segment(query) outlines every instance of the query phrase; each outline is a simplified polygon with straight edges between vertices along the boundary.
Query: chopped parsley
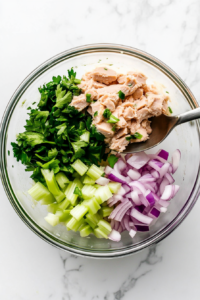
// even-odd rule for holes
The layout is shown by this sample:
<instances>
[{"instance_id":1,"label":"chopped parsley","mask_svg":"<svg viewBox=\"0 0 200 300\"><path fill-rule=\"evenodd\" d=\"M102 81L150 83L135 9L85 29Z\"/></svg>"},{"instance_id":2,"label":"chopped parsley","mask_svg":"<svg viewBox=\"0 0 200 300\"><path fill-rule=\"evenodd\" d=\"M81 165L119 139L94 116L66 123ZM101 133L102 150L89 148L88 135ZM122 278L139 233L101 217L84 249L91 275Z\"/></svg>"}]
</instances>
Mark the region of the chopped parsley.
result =
<instances>
[{"instance_id":1,"label":"chopped parsley","mask_svg":"<svg viewBox=\"0 0 200 300\"><path fill-rule=\"evenodd\" d=\"M169 94L169 92L167 91L165 92Z\"/></svg>"},{"instance_id":2,"label":"chopped parsley","mask_svg":"<svg viewBox=\"0 0 200 300\"><path fill-rule=\"evenodd\" d=\"M109 69L105 68L103 69L107 71Z\"/></svg>"},{"instance_id":3,"label":"chopped parsley","mask_svg":"<svg viewBox=\"0 0 200 300\"><path fill-rule=\"evenodd\" d=\"M8 156L10 156L10 150L8 150Z\"/></svg>"},{"instance_id":4,"label":"chopped parsley","mask_svg":"<svg viewBox=\"0 0 200 300\"><path fill-rule=\"evenodd\" d=\"M123 100L125 99L125 94L120 90L118 93L120 99Z\"/></svg>"},{"instance_id":5,"label":"chopped parsley","mask_svg":"<svg viewBox=\"0 0 200 300\"><path fill-rule=\"evenodd\" d=\"M103 113L103 116L108 119L109 119L112 113L111 113L110 109L106 108Z\"/></svg>"},{"instance_id":6,"label":"chopped parsley","mask_svg":"<svg viewBox=\"0 0 200 300\"><path fill-rule=\"evenodd\" d=\"M133 86L132 85L132 83L128 84L129 87Z\"/></svg>"},{"instance_id":7,"label":"chopped parsley","mask_svg":"<svg viewBox=\"0 0 200 300\"><path fill-rule=\"evenodd\" d=\"M98 116L98 112L97 110L94 114L94 117Z\"/></svg>"},{"instance_id":8,"label":"chopped parsley","mask_svg":"<svg viewBox=\"0 0 200 300\"><path fill-rule=\"evenodd\" d=\"M85 164L89 166L93 164L97 165L103 160L107 160L108 154L105 154L106 145L104 141L105 137L97 131L95 126L92 123L92 118L87 111L84 113L77 111L74 106L69 106L74 95L79 96L81 91L77 85L81 82L76 76L76 72L72 69L68 71L68 77L64 76L53 77L51 81L39 88L40 96L40 100L36 108L32 108L28 110L28 116L24 128L24 132L18 134L16 141L11 143L15 159L26 166L26 171L32 171L31 178L36 182L40 182L46 185L44 178L41 172L41 168L49 169L56 173L61 171L70 177L74 170L71 164L78 158ZM88 131L90 137L89 142L81 141L81 136ZM88 94L86 99L91 101L91 95Z\"/></svg>"},{"instance_id":9,"label":"chopped parsley","mask_svg":"<svg viewBox=\"0 0 200 300\"><path fill-rule=\"evenodd\" d=\"M86 102L91 103L92 102L91 99L91 94L86 94Z\"/></svg>"},{"instance_id":10,"label":"chopped parsley","mask_svg":"<svg viewBox=\"0 0 200 300\"><path fill-rule=\"evenodd\" d=\"M118 160L119 159L115 154L114 156L113 154L108 157L108 162L111 168L113 168L115 164Z\"/></svg>"},{"instance_id":11,"label":"chopped parsley","mask_svg":"<svg viewBox=\"0 0 200 300\"><path fill-rule=\"evenodd\" d=\"M132 139L141 139L143 137L140 133L136 132L135 133L134 135L129 135L131 136L126 137L126 140L130 141Z\"/></svg>"},{"instance_id":12,"label":"chopped parsley","mask_svg":"<svg viewBox=\"0 0 200 300\"><path fill-rule=\"evenodd\" d=\"M172 114L173 112L171 108L172 107L168 107L170 113Z\"/></svg>"}]
</instances>

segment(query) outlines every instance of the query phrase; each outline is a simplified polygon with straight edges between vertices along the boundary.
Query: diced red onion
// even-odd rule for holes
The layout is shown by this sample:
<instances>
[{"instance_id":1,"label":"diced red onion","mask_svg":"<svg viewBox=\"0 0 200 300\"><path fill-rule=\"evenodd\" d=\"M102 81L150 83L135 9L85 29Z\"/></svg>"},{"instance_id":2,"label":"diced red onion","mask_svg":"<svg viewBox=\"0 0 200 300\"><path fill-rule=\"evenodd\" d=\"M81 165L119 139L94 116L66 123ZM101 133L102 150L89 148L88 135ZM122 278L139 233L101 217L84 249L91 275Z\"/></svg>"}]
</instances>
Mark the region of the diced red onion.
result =
<instances>
[{"instance_id":1,"label":"diced red onion","mask_svg":"<svg viewBox=\"0 0 200 300\"><path fill-rule=\"evenodd\" d=\"M161 179L167 172L168 172L170 164L168 162L166 163L160 168L160 173L159 171Z\"/></svg>"},{"instance_id":2,"label":"diced red onion","mask_svg":"<svg viewBox=\"0 0 200 300\"><path fill-rule=\"evenodd\" d=\"M106 167L104 171L106 175L109 175L113 170L110 166L106 166Z\"/></svg>"},{"instance_id":3,"label":"diced red onion","mask_svg":"<svg viewBox=\"0 0 200 300\"><path fill-rule=\"evenodd\" d=\"M180 187L181 186L175 185L174 184L174 189L173 198L175 196L178 191Z\"/></svg>"},{"instance_id":4,"label":"diced red onion","mask_svg":"<svg viewBox=\"0 0 200 300\"><path fill-rule=\"evenodd\" d=\"M132 208L131 212L131 216L138 220L139 221L145 224L149 224L147 225L152 224L150 223L154 220L152 218L145 215L144 215L134 208Z\"/></svg>"},{"instance_id":5,"label":"diced red onion","mask_svg":"<svg viewBox=\"0 0 200 300\"><path fill-rule=\"evenodd\" d=\"M129 216L126 214L124 217L124 225L127 231L130 231L131 227L130 229L129 222Z\"/></svg>"},{"instance_id":6,"label":"diced red onion","mask_svg":"<svg viewBox=\"0 0 200 300\"><path fill-rule=\"evenodd\" d=\"M129 187L127 184L123 184L122 186L125 191L125 195L131 191L130 185Z\"/></svg>"},{"instance_id":7,"label":"diced red onion","mask_svg":"<svg viewBox=\"0 0 200 300\"><path fill-rule=\"evenodd\" d=\"M136 208L139 212L143 213L143 212L145 208L146 207L142 204L138 206L135 206L135 210Z\"/></svg>"},{"instance_id":8,"label":"diced red onion","mask_svg":"<svg viewBox=\"0 0 200 300\"><path fill-rule=\"evenodd\" d=\"M149 226L148 225L140 224L134 224L134 225L137 230L137 231L144 232L149 231Z\"/></svg>"},{"instance_id":9,"label":"diced red onion","mask_svg":"<svg viewBox=\"0 0 200 300\"><path fill-rule=\"evenodd\" d=\"M131 236L132 239L136 234L138 232L132 229L129 231L129 235Z\"/></svg>"},{"instance_id":10,"label":"diced red onion","mask_svg":"<svg viewBox=\"0 0 200 300\"><path fill-rule=\"evenodd\" d=\"M127 163L136 169L139 169L145 165L149 160L149 158L147 154L143 152L138 152L140 153L133 154L127 161Z\"/></svg>"},{"instance_id":11,"label":"diced red onion","mask_svg":"<svg viewBox=\"0 0 200 300\"><path fill-rule=\"evenodd\" d=\"M179 165L181 157L181 153L180 150L177 149L177 151L176 149L172 155L172 173L173 175L176 171Z\"/></svg>"},{"instance_id":12,"label":"diced red onion","mask_svg":"<svg viewBox=\"0 0 200 300\"><path fill-rule=\"evenodd\" d=\"M170 200L173 196L174 192L174 189L172 185L167 185L167 187L166 185L163 193L161 197L161 200L166 200L166 201Z\"/></svg>"},{"instance_id":13,"label":"diced red onion","mask_svg":"<svg viewBox=\"0 0 200 300\"><path fill-rule=\"evenodd\" d=\"M167 178L163 178L162 182L160 184L160 189L159 190L161 195L162 195L164 191L166 186L169 185L169 182Z\"/></svg>"},{"instance_id":14,"label":"diced red onion","mask_svg":"<svg viewBox=\"0 0 200 300\"><path fill-rule=\"evenodd\" d=\"M109 235L108 236L109 239L113 241L118 242L121 240L121 234L117 231L113 229Z\"/></svg>"},{"instance_id":15,"label":"diced red onion","mask_svg":"<svg viewBox=\"0 0 200 300\"><path fill-rule=\"evenodd\" d=\"M165 213L167 210L167 208L165 207L161 207L160 210L160 212Z\"/></svg>"},{"instance_id":16,"label":"diced red onion","mask_svg":"<svg viewBox=\"0 0 200 300\"><path fill-rule=\"evenodd\" d=\"M158 218L160 214L160 211L155 207L154 207L150 210L149 215L150 217L154 218Z\"/></svg>"},{"instance_id":17,"label":"diced red onion","mask_svg":"<svg viewBox=\"0 0 200 300\"><path fill-rule=\"evenodd\" d=\"M171 174L167 173L163 176L170 182L168 183L173 184L175 181Z\"/></svg>"},{"instance_id":18,"label":"diced red onion","mask_svg":"<svg viewBox=\"0 0 200 300\"><path fill-rule=\"evenodd\" d=\"M158 179L160 176L159 172L155 171L157 170L153 170L152 169L151 174L154 178Z\"/></svg>"},{"instance_id":19,"label":"diced red onion","mask_svg":"<svg viewBox=\"0 0 200 300\"><path fill-rule=\"evenodd\" d=\"M118 195L122 196L126 194L126 191L123 186L121 186L117 193L117 195Z\"/></svg>"},{"instance_id":20,"label":"diced red onion","mask_svg":"<svg viewBox=\"0 0 200 300\"><path fill-rule=\"evenodd\" d=\"M126 177L123 176L117 172L113 170L112 173L109 174L108 177L111 181L113 181L121 183L126 183Z\"/></svg>"},{"instance_id":21,"label":"diced red onion","mask_svg":"<svg viewBox=\"0 0 200 300\"><path fill-rule=\"evenodd\" d=\"M146 195L146 199L147 199L150 205L154 205L155 201L153 194L150 192L149 191Z\"/></svg>"},{"instance_id":22,"label":"diced red onion","mask_svg":"<svg viewBox=\"0 0 200 300\"><path fill-rule=\"evenodd\" d=\"M141 176L141 174L136 170L130 169L127 173L128 176L133 180L138 180Z\"/></svg>"},{"instance_id":23,"label":"diced red onion","mask_svg":"<svg viewBox=\"0 0 200 300\"><path fill-rule=\"evenodd\" d=\"M129 200L120 211L116 214L115 219L116 220L120 222L126 213L129 208L132 207L132 204Z\"/></svg>"},{"instance_id":24,"label":"diced red onion","mask_svg":"<svg viewBox=\"0 0 200 300\"><path fill-rule=\"evenodd\" d=\"M118 231L120 234L123 230L121 224L120 225L118 229Z\"/></svg>"},{"instance_id":25,"label":"diced red onion","mask_svg":"<svg viewBox=\"0 0 200 300\"><path fill-rule=\"evenodd\" d=\"M104 186L108 184L110 180L109 179L104 177L101 177L97 179L96 182L98 184Z\"/></svg>"},{"instance_id":26,"label":"diced red onion","mask_svg":"<svg viewBox=\"0 0 200 300\"><path fill-rule=\"evenodd\" d=\"M142 193L145 197L146 190L143 185L142 183L141 185L141 183L137 181L134 181L129 184L129 185L134 188L135 187L139 189Z\"/></svg>"},{"instance_id":27,"label":"diced red onion","mask_svg":"<svg viewBox=\"0 0 200 300\"><path fill-rule=\"evenodd\" d=\"M122 158L118 159L119 160L115 163L114 167L114 171L121 173L126 167L126 164Z\"/></svg>"},{"instance_id":28,"label":"diced red onion","mask_svg":"<svg viewBox=\"0 0 200 300\"><path fill-rule=\"evenodd\" d=\"M163 200L159 200L158 203L159 205L167 208L168 207L170 203L167 201Z\"/></svg>"},{"instance_id":29,"label":"diced red onion","mask_svg":"<svg viewBox=\"0 0 200 300\"><path fill-rule=\"evenodd\" d=\"M159 151L157 155L158 156L166 160L167 162L169 155L170 154L166 151L162 149L160 150Z\"/></svg>"}]
</instances>

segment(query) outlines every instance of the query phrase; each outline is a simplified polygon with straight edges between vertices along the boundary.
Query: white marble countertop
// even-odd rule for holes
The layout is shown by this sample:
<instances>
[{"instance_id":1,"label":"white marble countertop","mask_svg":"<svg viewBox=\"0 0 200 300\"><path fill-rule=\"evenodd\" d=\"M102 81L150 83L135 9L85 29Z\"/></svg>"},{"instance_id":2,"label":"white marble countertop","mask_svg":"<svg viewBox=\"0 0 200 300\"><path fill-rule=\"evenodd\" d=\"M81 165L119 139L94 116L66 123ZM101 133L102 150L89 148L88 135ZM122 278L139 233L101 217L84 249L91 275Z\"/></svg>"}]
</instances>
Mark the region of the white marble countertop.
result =
<instances>
[{"instance_id":1,"label":"white marble countertop","mask_svg":"<svg viewBox=\"0 0 200 300\"><path fill-rule=\"evenodd\" d=\"M110 42L128 45L144 50L159 58L176 71L189 86L196 97L200 100L200 91L199 87L200 77L200 2L196 0L122 0L81 0L74 1L64 0L37 0L33 1L19 0L9 0L0 2L0 58L1 116L13 92L27 74L44 61L54 55L72 47L91 43ZM2 185L0 185L1 207L0 221L1 235L0 258L0 300L63 300L98 299L111 300L146 299L161 300L178 299L185 300L189 299L196 300L200 299L199 281L200 277L200 233L199 217L200 213L200 202L198 202L186 220L167 238L155 248L147 249L141 253L120 259L106 260L93 260L74 256L59 250L49 245L40 239L24 225L12 208L4 192Z\"/></svg>"}]
</instances>

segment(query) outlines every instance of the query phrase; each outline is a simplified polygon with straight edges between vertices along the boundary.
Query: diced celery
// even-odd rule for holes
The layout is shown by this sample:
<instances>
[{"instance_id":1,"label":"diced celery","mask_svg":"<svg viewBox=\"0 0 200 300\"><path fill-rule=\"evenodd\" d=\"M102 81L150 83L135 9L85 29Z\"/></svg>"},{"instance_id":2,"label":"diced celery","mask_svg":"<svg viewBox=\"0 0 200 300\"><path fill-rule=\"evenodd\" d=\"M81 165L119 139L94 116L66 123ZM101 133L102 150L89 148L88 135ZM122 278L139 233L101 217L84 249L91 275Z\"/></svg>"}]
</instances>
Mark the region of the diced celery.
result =
<instances>
[{"instance_id":1,"label":"diced celery","mask_svg":"<svg viewBox=\"0 0 200 300\"><path fill-rule=\"evenodd\" d=\"M66 222L71 219L71 216L70 211L72 210L65 210L63 211L57 211L56 214L57 215L59 216L59 222Z\"/></svg>"},{"instance_id":2,"label":"diced celery","mask_svg":"<svg viewBox=\"0 0 200 300\"><path fill-rule=\"evenodd\" d=\"M67 224L67 228L74 231L77 231L82 224L84 223L84 219L76 220L73 216Z\"/></svg>"},{"instance_id":3,"label":"diced celery","mask_svg":"<svg viewBox=\"0 0 200 300\"><path fill-rule=\"evenodd\" d=\"M53 213L48 213L48 215L44 218L46 221L47 222L52 226L56 226L59 222L59 216L57 215L51 214Z\"/></svg>"},{"instance_id":4,"label":"diced celery","mask_svg":"<svg viewBox=\"0 0 200 300\"><path fill-rule=\"evenodd\" d=\"M51 204L55 202L55 198L54 197L50 199L47 198L47 197L43 199L40 201L41 206L42 205L46 205Z\"/></svg>"},{"instance_id":5,"label":"diced celery","mask_svg":"<svg viewBox=\"0 0 200 300\"><path fill-rule=\"evenodd\" d=\"M113 196L112 195L112 194L109 188L108 189L108 185L104 186L103 186L97 189L94 195L96 198L99 204L103 203L104 202Z\"/></svg>"},{"instance_id":6,"label":"diced celery","mask_svg":"<svg viewBox=\"0 0 200 300\"><path fill-rule=\"evenodd\" d=\"M88 224L84 225L85 226L81 227L80 231L80 235L81 237L85 237L92 233L93 231L93 229L89 226L91 225L86 225Z\"/></svg>"},{"instance_id":7,"label":"diced celery","mask_svg":"<svg viewBox=\"0 0 200 300\"><path fill-rule=\"evenodd\" d=\"M72 218L71 214L67 220L66 222L65 220L66 229L69 230L70 230L67 226L67 225L73 217Z\"/></svg>"},{"instance_id":8,"label":"diced celery","mask_svg":"<svg viewBox=\"0 0 200 300\"><path fill-rule=\"evenodd\" d=\"M57 201L58 202L62 201L65 197L64 193L60 190L56 181L55 176L53 170L51 171L47 169L41 169L41 171L44 177L48 188L51 193L53 194Z\"/></svg>"},{"instance_id":9,"label":"diced celery","mask_svg":"<svg viewBox=\"0 0 200 300\"><path fill-rule=\"evenodd\" d=\"M89 143L90 136L90 132L88 131L87 131L80 136L80 140L84 141L88 143Z\"/></svg>"},{"instance_id":10,"label":"diced celery","mask_svg":"<svg viewBox=\"0 0 200 300\"><path fill-rule=\"evenodd\" d=\"M76 172L75 171L72 175L72 177L77 178L80 180L81 180L82 176L80 175Z\"/></svg>"},{"instance_id":11,"label":"diced celery","mask_svg":"<svg viewBox=\"0 0 200 300\"><path fill-rule=\"evenodd\" d=\"M113 194L117 193L121 186L121 183L114 182L110 182L109 181L108 186L110 190Z\"/></svg>"},{"instance_id":12,"label":"diced celery","mask_svg":"<svg viewBox=\"0 0 200 300\"><path fill-rule=\"evenodd\" d=\"M53 214L55 214L58 209L59 211L59 206L58 205L60 204L56 203L51 203L53 204L49 204L47 207L47 211Z\"/></svg>"},{"instance_id":13,"label":"diced celery","mask_svg":"<svg viewBox=\"0 0 200 300\"><path fill-rule=\"evenodd\" d=\"M96 198L93 197L93 198L86 200L83 201L81 205L83 205L88 208L89 213L92 214L96 214L97 212L100 208L100 206L96 199Z\"/></svg>"},{"instance_id":14,"label":"diced celery","mask_svg":"<svg viewBox=\"0 0 200 300\"><path fill-rule=\"evenodd\" d=\"M91 185L84 185L82 189L82 195L84 199L88 199L93 197L95 192L96 192L96 189Z\"/></svg>"},{"instance_id":15,"label":"diced celery","mask_svg":"<svg viewBox=\"0 0 200 300\"><path fill-rule=\"evenodd\" d=\"M87 172L87 175L93 179L96 180L101 177L101 175L105 172L100 169L100 168L93 164L89 169Z\"/></svg>"},{"instance_id":16,"label":"diced celery","mask_svg":"<svg viewBox=\"0 0 200 300\"><path fill-rule=\"evenodd\" d=\"M78 197L78 195L74 194L74 191L77 185L76 183L72 182L70 182L65 192L66 198L70 201L72 205L75 205L76 201Z\"/></svg>"},{"instance_id":17,"label":"diced celery","mask_svg":"<svg viewBox=\"0 0 200 300\"><path fill-rule=\"evenodd\" d=\"M84 215L88 212L88 208L85 206L78 204L77 206L72 209L70 213L76 220L81 220L79 219L83 218Z\"/></svg>"},{"instance_id":18,"label":"diced celery","mask_svg":"<svg viewBox=\"0 0 200 300\"><path fill-rule=\"evenodd\" d=\"M98 238L106 238L107 240L108 236L99 228L95 228L94 231L95 236Z\"/></svg>"},{"instance_id":19,"label":"diced celery","mask_svg":"<svg viewBox=\"0 0 200 300\"><path fill-rule=\"evenodd\" d=\"M83 185L80 180L81 179L75 178L73 182L74 182L79 189L82 189Z\"/></svg>"},{"instance_id":20,"label":"diced celery","mask_svg":"<svg viewBox=\"0 0 200 300\"><path fill-rule=\"evenodd\" d=\"M66 198L66 199L59 203L58 205L59 209L64 210L68 208L70 206L71 202Z\"/></svg>"},{"instance_id":21,"label":"diced celery","mask_svg":"<svg viewBox=\"0 0 200 300\"><path fill-rule=\"evenodd\" d=\"M101 220L101 218L97 212L95 215L88 213L86 216L86 217L85 221L93 228L95 228L100 220Z\"/></svg>"},{"instance_id":22,"label":"diced celery","mask_svg":"<svg viewBox=\"0 0 200 300\"><path fill-rule=\"evenodd\" d=\"M77 159L71 166L82 176L85 174L88 169L88 168L81 160Z\"/></svg>"},{"instance_id":23,"label":"diced celery","mask_svg":"<svg viewBox=\"0 0 200 300\"><path fill-rule=\"evenodd\" d=\"M68 183L70 182L66 175L62 172L60 172L55 175L56 179L56 180L58 183L61 189L65 189L66 188Z\"/></svg>"},{"instance_id":24,"label":"diced celery","mask_svg":"<svg viewBox=\"0 0 200 300\"><path fill-rule=\"evenodd\" d=\"M84 184L94 185L95 184L95 180L94 180L90 177L87 175L86 174L83 181L83 185Z\"/></svg>"},{"instance_id":25,"label":"diced celery","mask_svg":"<svg viewBox=\"0 0 200 300\"><path fill-rule=\"evenodd\" d=\"M50 192L42 183L38 182L34 185L34 186L29 189L28 192L31 196L34 199L38 201L41 200L45 199L45 200L49 201L49 203L55 202L55 200L53 196Z\"/></svg>"},{"instance_id":26,"label":"diced celery","mask_svg":"<svg viewBox=\"0 0 200 300\"><path fill-rule=\"evenodd\" d=\"M104 220L100 220L97 225L98 225L98 226L101 230L101 231L105 233L105 235L108 235L112 230L110 223Z\"/></svg>"},{"instance_id":27,"label":"diced celery","mask_svg":"<svg viewBox=\"0 0 200 300\"><path fill-rule=\"evenodd\" d=\"M98 184L94 184L94 187L97 189L102 186Z\"/></svg>"},{"instance_id":28,"label":"diced celery","mask_svg":"<svg viewBox=\"0 0 200 300\"><path fill-rule=\"evenodd\" d=\"M103 166L99 166L100 169L104 172L105 171L105 167Z\"/></svg>"},{"instance_id":29,"label":"diced celery","mask_svg":"<svg viewBox=\"0 0 200 300\"><path fill-rule=\"evenodd\" d=\"M111 207L105 206L107 207L102 207L101 211L104 218L105 217L106 217L110 215L113 210L113 207Z\"/></svg>"}]
</instances>

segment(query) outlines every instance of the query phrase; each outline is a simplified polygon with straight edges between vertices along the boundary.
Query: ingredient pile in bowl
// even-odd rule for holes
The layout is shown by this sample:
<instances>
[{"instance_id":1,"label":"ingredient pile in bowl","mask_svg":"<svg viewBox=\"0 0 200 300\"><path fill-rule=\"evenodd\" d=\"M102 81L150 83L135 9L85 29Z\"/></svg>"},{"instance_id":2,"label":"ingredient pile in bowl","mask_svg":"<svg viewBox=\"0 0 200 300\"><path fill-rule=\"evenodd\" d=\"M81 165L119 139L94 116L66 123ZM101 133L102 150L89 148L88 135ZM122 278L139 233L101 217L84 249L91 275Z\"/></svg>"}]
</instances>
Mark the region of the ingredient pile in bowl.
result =
<instances>
[{"instance_id":1,"label":"ingredient pile in bowl","mask_svg":"<svg viewBox=\"0 0 200 300\"><path fill-rule=\"evenodd\" d=\"M150 124L151 123L148 119L154 116L158 116L164 113L168 115L171 113L171 109L168 105L169 95L161 86L149 85L147 83L147 77L143 74L139 72L134 72L130 71L125 74L117 74L114 70L103 67L99 67L90 72L88 72L83 76L83 80L79 86L82 90L82 94L73 98L71 105L73 106L79 111L86 109L93 118L93 123L96 127L98 131L102 133L105 137L105 141L109 146L110 149L119 152L123 152L129 143L142 142L147 140L152 131Z\"/></svg>"},{"instance_id":2,"label":"ingredient pile in bowl","mask_svg":"<svg viewBox=\"0 0 200 300\"><path fill-rule=\"evenodd\" d=\"M81 238L92 234L99 238L108 238L116 242L121 240L121 232L128 231L132 239L138 231L140 232L148 231L160 215L166 212L171 199L175 196L179 188L174 182L172 175L177 170L181 156L179 150L174 151L168 163L168 153L162 149L154 155L147 154L143 152L123 157L119 154L115 155L110 153L111 146L106 148L108 137L99 129L98 124L104 126L117 126L113 130L112 141L120 131L128 132L128 127L121 128L117 127L121 120L128 124L126 119L120 115L114 115L117 110L117 104L125 114L125 109L131 106L123 106L127 99L126 91L134 85L139 84L138 89L143 90L145 86L143 75L137 75L142 77L142 84L136 83L133 79L136 75L125 75L125 82L107 85L119 79L121 75L115 78L115 72L107 69L109 76L103 76L103 83L99 83L102 79L102 73L97 70L94 78L83 80L76 79L76 74L72 69L68 71L68 77L54 76L52 81L39 88L41 96L39 103L27 108L29 117L26 121L25 132L17 134L17 143L12 143L15 158L27 167L25 171L32 171L31 177L35 183L28 193L42 205L47 205L48 215L44 218L52 227L62 223L67 230L80 231ZM117 102L113 104L116 110L112 112L108 102L102 104L102 97L106 96L110 99L113 94L106 93L93 103L93 94L111 87L120 85ZM145 122L149 124L146 116L140 124L133 136L126 133L125 138L126 142L142 140L144 133L141 129ZM154 94L154 103L159 102L161 114L164 108L167 99L164 95ZM84 103L84 107L77 109L77 103ZM152 113L151 104L145 109ZM131 78L132 82L128 86L126 79ZM98 123L94 119L98 117L103 119ZM99 106L96 111L92 111L95 105ZM142 102L144 98L133 101ZM85 74L85 79L92 74ZM84 91L85 84L89 86ZM139 114L137 108L134 113ZM94 117L93 122L90 113ZM121 101L123 96L125 101ZM83 97L85 101L80 101ZM131 119L131 124L135 121Z\"/></svg>"}]
</instances>

